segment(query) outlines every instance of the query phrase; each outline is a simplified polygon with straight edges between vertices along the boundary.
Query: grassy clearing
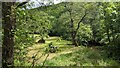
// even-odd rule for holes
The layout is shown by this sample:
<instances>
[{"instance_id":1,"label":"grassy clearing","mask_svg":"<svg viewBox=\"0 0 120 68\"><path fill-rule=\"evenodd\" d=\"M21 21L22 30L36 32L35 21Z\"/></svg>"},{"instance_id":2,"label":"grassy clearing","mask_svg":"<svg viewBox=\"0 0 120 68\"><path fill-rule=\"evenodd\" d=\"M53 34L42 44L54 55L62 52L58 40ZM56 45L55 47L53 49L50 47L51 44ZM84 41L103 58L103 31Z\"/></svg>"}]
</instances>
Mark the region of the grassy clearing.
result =
<instances>
[{"instance_id":1,"label":"grassy clearing","mask_svg":"<svg viewBox=\"0 0 120 68\"><path fill-rule=\"evenodd\" d=\"M55 57L61 55L59 54L64 54L73 52L74 51L70 51L76 47L73 46L71 46L67 45L72 43L69 41L63 40L59 37L51 37L44 39L46 40L45 44L41 44L39 43L32 45L33 46L28 48L28 52L27 57L28 57L27 61L30 62L32 62L33 58L32 60L32 56L36 55L37 53L36 60L37 58L36 64L42 63L45 59L47 55L47 54L43 55L41 54L45 53L45 49L47 48L49 43L52 42L53 42L53 45L58 47L58 51L55 53L49 53L49 55L47 59L49 60ZM35 40L38 41L38 39Z\"/></svg>"},{"instance_id":2,"label":"grassy clearing","mask_svg":"<svg viewBox=\"0 0 120 68\"><path fill-rule=\"evenodd\" d=\"M48 55L46 62L45 60L45 66L112 66L119 65L119 63L114 60L110 58L109 59L105 51L99 49L97 49L101 47L88 47L90 48L82 46L76 47L69 45L67 45L72 43L69 41L63 40L59 37L50 37L45 39L46 40L45 44L35 44L31 47L28 48L29 51L27 55L28 56L28 60L26 61L31 62L33 61L32 56L36 54L37 54L36 59L37 59L35 63L36 65L40 65L41 66L47 55L48 54L43 54L45 51L46 47L48 47L48 44L51 42L53 42L53 45L58 47L58 51L55 53L49 53L49 57Z\"/></svg>"}]
</instances>

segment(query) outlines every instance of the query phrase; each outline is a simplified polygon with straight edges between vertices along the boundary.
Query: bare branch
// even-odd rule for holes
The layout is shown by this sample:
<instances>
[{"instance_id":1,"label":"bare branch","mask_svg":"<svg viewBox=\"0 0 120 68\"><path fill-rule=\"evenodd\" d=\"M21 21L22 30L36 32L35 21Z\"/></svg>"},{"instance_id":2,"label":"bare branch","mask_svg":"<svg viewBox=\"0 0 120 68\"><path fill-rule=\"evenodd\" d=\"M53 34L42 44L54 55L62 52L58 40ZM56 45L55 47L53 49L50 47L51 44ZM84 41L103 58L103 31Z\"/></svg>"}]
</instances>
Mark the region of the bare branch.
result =
<instances>
[{"instance_id":1,"label":"bare branch","mask_svg":"<svg viewBox=\"0 0 120 68\"><path fill-rule=\"evenodd\" d=\"M16 8L17 8L26 4L31 0L27 0L26 2L23 2L19 4Z\"/></svg>"}]
</instances>

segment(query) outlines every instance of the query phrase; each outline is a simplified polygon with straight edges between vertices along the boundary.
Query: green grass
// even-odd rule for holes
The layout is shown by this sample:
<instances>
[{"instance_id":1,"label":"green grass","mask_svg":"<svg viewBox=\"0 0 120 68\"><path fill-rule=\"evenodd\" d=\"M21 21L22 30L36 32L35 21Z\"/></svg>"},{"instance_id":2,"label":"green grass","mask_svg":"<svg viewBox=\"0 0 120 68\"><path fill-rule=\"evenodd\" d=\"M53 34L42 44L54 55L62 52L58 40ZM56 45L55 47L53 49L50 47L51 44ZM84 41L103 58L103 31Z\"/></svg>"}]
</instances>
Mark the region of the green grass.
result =
<instances>
[{"instance_id":1,"label":"green grass","mask_svg":"<svg viewBox=\"0 0 120 68\"><path fill-rule=\"evenodd\" d=\"M53 42L53 46L57 46L58 47L58 51L55 53L49 53L50 55L48 58L48 60L53 58L54 57L59 56L61 54L65 54L73 51L70 50L73 49L74 46L70 46L66 44L71 44L71 42L69 41L64 40L59 37L48 37L50 38L45 38L45 44L37 43L28 48L28 55L27 53L28 59L26 59L30 61L28 62L32 62L32 58L31 57L36 54L37 54L37 57L35 58L39 58L42 54L43 53L45 52L46 48L48 48L48 44L52 42ZM38 64L44 61L46 57L46 55L43 56L39 59L37 60L36 64ZM36 39L36 43L38 40L40 39ZM38 37L39 37L39 36L38 35Z\"/></svg>"},{"instance_id":2,"label":"green grass","mask_svg":"<svg viewBox=\"0 0 120 68\"><path fill-rule=\"evenodd\" d=\"M64 40L59 37L48 37L50 38L45 38L46 41L45 44L41 44L37 43L28 48L27 60L25 60L26 62L31 63L32 63L32 59L33 61L32 56L36 54L37 54L37 58L36 56L37 62L36 60L35 65L40 65L40 67L43 63L47 55L48 54L46 54L41 57L42 53L44 53L46 48L47 48L49 43L52 42L53 42L53 45L58 47L58 51L55 53L49 53L49 57L48 55L46 62L45 60L45 66L113 66L118 65L120 64L111 58L108 58L106 51L103 51L106 49L102 50L101 48L103 47L86 47L82 46L76 47L71 45L67 45L72 43L71 42L66 40ZM36 41L39 40L37 37Z\"/></svg>"},{"instance_id":3,"label":"green grass","mask_svg":"<svg viewBox=\"0 0 120 68\"><path fill-rule=\"evenodd\" d=\"M64 54L61 55L50 60L47 60L45 64L47 66L116 66L117 65L118 66L120 64L115 61L115 60L105 57L107 55L104 53L102 53L98 51L88 48L81 46L80 46L78 51L72 53Z\"/></svg>"}]
</instances>

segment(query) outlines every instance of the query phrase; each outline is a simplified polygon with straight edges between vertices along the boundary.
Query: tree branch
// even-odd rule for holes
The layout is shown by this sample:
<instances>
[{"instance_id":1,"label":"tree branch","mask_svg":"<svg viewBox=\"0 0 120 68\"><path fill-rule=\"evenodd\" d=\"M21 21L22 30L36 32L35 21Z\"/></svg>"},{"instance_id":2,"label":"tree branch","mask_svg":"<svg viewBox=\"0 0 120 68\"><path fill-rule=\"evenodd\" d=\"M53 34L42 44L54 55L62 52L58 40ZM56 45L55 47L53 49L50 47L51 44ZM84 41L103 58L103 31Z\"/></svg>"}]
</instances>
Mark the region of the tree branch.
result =
<instances>
[{"instance_id":1,"label":"tree branch","mask_svg":"<svg viewBox=\"0 0 120 68\"><path fill-rule=\"evenodd\" d=\"M76 29L76 35L77 33L77 32L80 26L80 24L83 20L87 14L85 10L85 13L78 23L78 25Z\"/></svg>"},{"instance_id":2,"label":"tree branch","mask_svg":"<svg viewBox=\"0 0 120 68\"><path fill-rule=\"evenodd\" d=\"M30 1L31 0L27 0L29 1L23 2L18 5L17 5L16 9L17 8L24 5Z\"/></svg>"}]
</instances>

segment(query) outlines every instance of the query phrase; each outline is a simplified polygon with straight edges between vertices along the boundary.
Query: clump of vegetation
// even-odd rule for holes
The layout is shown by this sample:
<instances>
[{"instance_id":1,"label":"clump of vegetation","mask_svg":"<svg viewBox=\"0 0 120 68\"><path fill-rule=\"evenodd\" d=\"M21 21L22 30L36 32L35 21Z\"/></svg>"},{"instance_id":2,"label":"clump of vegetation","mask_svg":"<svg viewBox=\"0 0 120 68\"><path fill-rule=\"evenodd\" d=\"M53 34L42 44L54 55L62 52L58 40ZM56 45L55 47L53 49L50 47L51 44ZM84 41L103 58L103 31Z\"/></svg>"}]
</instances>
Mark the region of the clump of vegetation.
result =
<instances>
[{"instance_id":1,"label":"clump of vegetation","mask_svg":"<svg viewBox=\"0 0 120 68\"><path fill-rule=\"evenodd\" d=\"M45 41L42 37L38 42L39 43L45 43Z\"/></svg>"},{"instance_id":2,"label":"clump of vegetation","mask_svg":"<svg viewBox=\"0 0 120 68\"><path fill-rule=\"evenodd\" d=\"M49 42L47 49L46 47L46 51L50 52L51 53L56 53L58 51L58 47L53 45L52 41L50 44Z\"/></svg>"}]
</instances>

